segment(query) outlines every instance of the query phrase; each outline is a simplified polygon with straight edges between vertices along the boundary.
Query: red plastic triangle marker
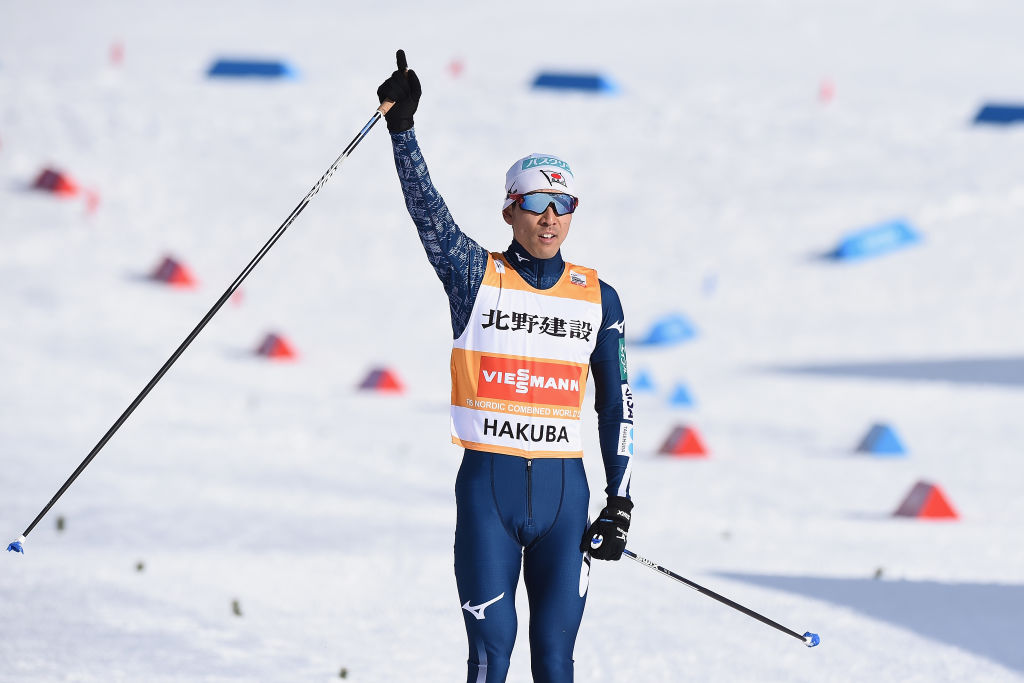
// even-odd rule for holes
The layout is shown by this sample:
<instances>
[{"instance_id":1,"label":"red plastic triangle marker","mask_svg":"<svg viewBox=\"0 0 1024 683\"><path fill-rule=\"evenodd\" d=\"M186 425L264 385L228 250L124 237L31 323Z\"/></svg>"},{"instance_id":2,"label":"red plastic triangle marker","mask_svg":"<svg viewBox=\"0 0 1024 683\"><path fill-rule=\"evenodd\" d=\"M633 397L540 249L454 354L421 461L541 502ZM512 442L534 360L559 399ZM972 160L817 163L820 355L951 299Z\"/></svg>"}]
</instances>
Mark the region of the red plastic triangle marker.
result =
<instances>
[{"instance_id":1,"label":"red plastic triangle marker","mask_svg":"<svg viewBox=\"0 0 1024 683\"><path fill-rule=\"evenodd\" d=\"M374 368L359 385L359 389L373 391L391 393L403 393L405 389L403 384L394 371L388 368Z\"/></svg>"},{"instance_id":2,"label":"red plastic triangle marker","mask_svg":"<svg viewBox=\"0 0 1024 683\"><path fill-rule=\"evenodd\" d=\"M958 515L943 492L938 486L926 481L918 481L904 499L893 515L897 516L932 519L958 519Z\"/></svg>"},{"instance_id":3,"label":"red plastic triangle marker","mask_svg":"<svg viewBox=\"0 0 1024 683\"><path fill-rule=\"evenodd\" d=\"M71 178L64 173L50 168L44 168L37 177L33 183L34 188L54 193L66 197L73 196L78 193L78 186Z\"/></svg>"},{"instance_id":4,"label":"red plastic triangle marker","mask_svg":"<svg viewBox=\"0 0 1024 683\"><path fill-rule=\"evenodd\" d=\"M180 288L192 288L196 286L197 282L195 278L186 266L175 259L168 256L163 259L151 276L152 279L161 282Z\"/></svg>"},{"instance_id":5,"label":"red plastic triangle marker","mask_svg":"<svg viewBox=\"0 0 1024 683\"><path fill-rule=\"evenodd\" d=\"M298 355L293 346L283 337L277 334L271 333L266 336L258 348L256 354L262 356L281 361L289 361L297 359Z\"/></svg>"},{"instance_id":6,"label":"red plastic triangle marker","mask_svg":"<svg viewBox=\"0 0 1024 683\"><path fill-rule=\"evenodd\" d=\"M683 425L674 428L658 451L663 454L686 457L704 457L708 456L708 451L696 429Z\"/></svg>"}]
</instances>

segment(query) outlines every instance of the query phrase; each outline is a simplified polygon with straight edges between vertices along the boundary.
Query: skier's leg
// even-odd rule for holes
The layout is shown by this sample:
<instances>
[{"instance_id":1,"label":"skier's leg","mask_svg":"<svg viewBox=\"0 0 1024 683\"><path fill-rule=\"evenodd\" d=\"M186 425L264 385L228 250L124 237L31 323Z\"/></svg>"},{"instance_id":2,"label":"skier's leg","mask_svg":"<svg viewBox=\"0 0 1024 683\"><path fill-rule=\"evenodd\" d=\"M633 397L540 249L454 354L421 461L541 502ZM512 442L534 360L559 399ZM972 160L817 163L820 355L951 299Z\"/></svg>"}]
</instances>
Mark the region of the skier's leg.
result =
<instances>
[{"instance_id":1,"label":"skier's leg","mask_svg":"<svg viewBox=\"0 0 1024 683\"><path fill-rule=\"evenodd\" d=\"M579 543L586 528L589 491L581 459L561 459L543 462L535 461L549 469L559 467L562 473L550 472L533 479L545 488L560 484L559 496L554 499L558 505L551 527L537 540L526 547L524 555L524 577L530 604L530 642L533 678L536 683L570 683L573 679L573 650L583 613L589 577L589 563L584 563L584 554L579 551ZM551 498L557 492L548 490L540 491L535 485L533 498L535 511L545 503L539 494L545 493L544 498Z\"/></svg>"},{"instance_id":2,"label":"skier's leg","mask_svg":"<svg viewBox=\"0 0 1024 683\"><path fill-rule=\"evenodd\" d=\"M506 678L517 629L515 606L515 593L522 561L522 548L507 532L496 507L492 485L494 458L508 457L476 452L466 452L456 482L457 520L455 539L455 573L469 644L467 683L503 683Z\"/></svg>"}]
</instances>

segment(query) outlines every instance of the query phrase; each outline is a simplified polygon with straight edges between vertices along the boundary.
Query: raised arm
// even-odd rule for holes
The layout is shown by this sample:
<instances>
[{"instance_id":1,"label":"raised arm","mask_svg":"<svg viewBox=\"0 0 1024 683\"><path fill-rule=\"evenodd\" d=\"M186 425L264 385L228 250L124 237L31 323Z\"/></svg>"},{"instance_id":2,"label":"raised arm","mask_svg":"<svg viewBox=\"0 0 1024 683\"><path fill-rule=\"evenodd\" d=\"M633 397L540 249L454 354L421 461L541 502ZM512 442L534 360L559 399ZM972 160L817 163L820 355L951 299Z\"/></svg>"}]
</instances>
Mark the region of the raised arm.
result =
<instances>
[{"instance_id":1,"label":"raised arm","mask_svg":"<svg viewBox=\"0 0 1024 683\"><path fill-rule=\"evenodd\" d=\"M399 68L378 89L379 101L389 100L396 103L385 116L391 136L396 168L408 211L415 225L429 261L441 281L448 296L454 337L458 337L465 328L486 267L488 253L477 243L463 233L453 219L441 195L433 185L415 134L413 115L417 109L422 89L415 72L406 68L404 53L399 51Z\"/></svg>"}]
</instances>

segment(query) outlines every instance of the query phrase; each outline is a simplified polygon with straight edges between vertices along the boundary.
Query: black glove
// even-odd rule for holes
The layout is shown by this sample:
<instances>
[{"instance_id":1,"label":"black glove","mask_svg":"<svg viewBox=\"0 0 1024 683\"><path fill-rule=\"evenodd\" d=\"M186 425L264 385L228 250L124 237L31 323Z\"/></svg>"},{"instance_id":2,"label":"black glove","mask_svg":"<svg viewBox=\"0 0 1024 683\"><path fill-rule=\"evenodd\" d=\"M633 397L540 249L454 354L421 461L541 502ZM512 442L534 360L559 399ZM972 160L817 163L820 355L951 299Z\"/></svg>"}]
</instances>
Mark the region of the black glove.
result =
<instances>
[{"instance_id":1,"label":"black glove","mask_svg":"<svg viewBox=\"0 0 1024 683\"><path fill-rule=\"evenodd\" d=\"M581 552L589 552L592 558L603 560L619 560L626 546L628 529L630 524L630 514L633 507L632 501L627 498L618 496L609 496L606 506L585 533L580 545Z\"/></svg>"},{"instance_id":2,"label":"black glove","mask_svg":"<svg viewBox=\"0 0 1024 683\"><path fill-rule=\"evenodd\" d=\"M408 130L414 126L413 116L417 109L419 100L422 93L421 85L414 71L408 69L405 55L403 50L397 50L396 57L398 69L378 87L377 93L380 103L389 100L395 103L385 115L386 122L389 132L396 133Z\"/></svg>"}]
</instances>

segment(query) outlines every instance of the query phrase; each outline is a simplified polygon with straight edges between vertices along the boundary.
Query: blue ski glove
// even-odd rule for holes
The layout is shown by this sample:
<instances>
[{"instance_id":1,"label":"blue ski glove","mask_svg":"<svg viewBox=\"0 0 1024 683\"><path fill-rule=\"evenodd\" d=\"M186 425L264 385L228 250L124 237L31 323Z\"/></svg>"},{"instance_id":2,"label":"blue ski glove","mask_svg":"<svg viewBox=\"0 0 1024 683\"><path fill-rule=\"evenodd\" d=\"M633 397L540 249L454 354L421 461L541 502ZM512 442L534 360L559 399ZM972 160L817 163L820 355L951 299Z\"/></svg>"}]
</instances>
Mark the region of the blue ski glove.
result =
<instances>
[{"instance_id":1,"label":"blue ski glove","mask_svg":"<svg viewBox=\"0 0 1024 683\"><path fill-rule=\"evenodd\" d=\"M413 116L418 107L418 103L422 93L421 85L414 71L407 68L407 61L403 50L397 50L396 57L398 69L378 87L377 93L380 103L389 100L395 103L385 116L386 122L389 132L394 133L402 132L411 129L414 125Z\"/></svg>"},{"instance_id":2,"label":"blue ski glove","mask_svg":"<svg viewBox=\"0 0 1024 683\"><path fill-rule=\"evenodd\" d=\"M603 560L619 560L626 546L628 532L633 504L628 498L617 496L608 496L607 505L586 531L580 545L580 552L589 552L592 558Z\"/></svg>"}]
</instances>

